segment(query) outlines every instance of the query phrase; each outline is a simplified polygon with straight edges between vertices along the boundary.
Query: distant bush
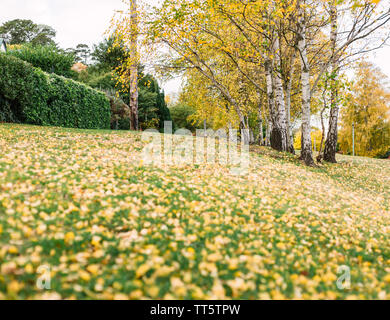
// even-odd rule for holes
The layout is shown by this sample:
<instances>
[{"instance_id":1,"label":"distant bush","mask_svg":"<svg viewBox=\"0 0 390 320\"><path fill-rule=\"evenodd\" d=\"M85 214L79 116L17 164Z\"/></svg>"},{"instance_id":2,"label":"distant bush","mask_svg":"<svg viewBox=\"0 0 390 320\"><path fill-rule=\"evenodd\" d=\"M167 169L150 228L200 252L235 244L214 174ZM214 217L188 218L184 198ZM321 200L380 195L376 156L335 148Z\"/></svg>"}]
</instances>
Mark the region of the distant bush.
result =
<instances>
[{"instance_id":1,"label":"distant bush","mask_svg":"<svg viewBox=\"0 0 390 320\"><path fill-rule=\"evenodd\" d=\"M0 120L40 125L47 125L91 129L106 129L110 128L110 104L108 99L104 94L85 85L63 77L53 74L48 74L26 62L12 56L0 54Z\"/></svg>"},{"instance_id":2,"label":"distant bush","mask_svg":"<svg viewBox=\"0 0 390 320\"><path fill-rule=\"evenodd\" d=\"M6 100L0 95L0 123L3 122L18 122L18 118L14 113L12 109L11 104L10 102Z\"/></svg>"},{"instance_id":3,"label":"distant bush","mask_svg":"<svg viewBox=\"0 0 390 320\"><path fill-rule=\"evenodd\" d=\"M116 82L113 78L113 76L111 72L101 74L97 73L91 73L88 78L86 83L93 88L106 91L106 90L111 91L115 91L115 88Z\"/></svg>"},{"instance_id":4,"label":"distant bush","mask_svg":"<svg viewBox=\"0 0 390 320\"><path fill-rule=\"evenodd\" d=\"M182 129L184 128L190 130L194 132L198 127L197 126L192 123L194 122L190 120L190 117L195 114L196 111L191 107L186 105L182 105L180 104L170 108L170 114L174 125L176 129Z\"/></svg>"},{"instance_id":5,"label":"distant bush","mask_svg":"<svg viewBox=\"0 0 390 320\"><path fill-rule=\"evenodd\" d=\"M389 150L385 152L382 154L378 154L378 158L385 159L390 159L390 148Z\"/></svg>"},{"instance_id":6,"label":"distant bush","mask_svg":"<svg viewBox=\"0 0 390 320\"><path fill-rule=\"evenodd\" d=\"M131 114L130 107L124 103L121 99L111 95L107 94L108 98L109 97L111 109L111 129L116 130L130 130Z\"/></svg>"},{"instance_id":7,"label":"distant bush","mask_svg":"<svg viewBox=\"0 0 390 320\"><path fill-rule=\"evenodd\" d=\"M29 44L25 44L21 46L16 46L12 49L7 52L7 54L14 56L24 61L31 63L35 67L39 68L48 73L52 73L69 78L73 78L77 77L77 73L71 69L75 62L74 55L65 52L59 49L53 45L45 46L40 45L34 46Z\"/></svg>"}]
</instances>

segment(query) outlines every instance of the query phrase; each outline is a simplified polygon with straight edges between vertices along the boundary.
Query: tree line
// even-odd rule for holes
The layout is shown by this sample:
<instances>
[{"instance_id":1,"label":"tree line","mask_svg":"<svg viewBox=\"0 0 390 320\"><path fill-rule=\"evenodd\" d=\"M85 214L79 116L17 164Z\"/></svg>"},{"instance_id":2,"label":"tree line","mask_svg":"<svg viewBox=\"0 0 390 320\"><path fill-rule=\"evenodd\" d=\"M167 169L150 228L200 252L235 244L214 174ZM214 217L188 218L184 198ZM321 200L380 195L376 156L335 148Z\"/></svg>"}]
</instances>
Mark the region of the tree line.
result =
<instances>
[{"instance_id":1,"label":"tree line","mask_svg":"<svg viewBox=\"0 0 390 320\"><path fill-rule=\"evenodd\" d=\"M317 161L336 162L336 154L338 147L340 107L345 96L341 94L345 81L345 71L359 57L383 46L389 38L390 9L383 0L281 0L165 0L158 6L146 8L139 6L137 15L134 14L136 0L128 0L128 12L122 12L122 18L113 21L112 28L118 43L124 39L134 47L134 36L139 35L140 51L129 55L121 67L122 82L129 81L132 72L130 66L134 66L139 59L145 58L139 52L155 53L155 70L163 75L181 74L186 82L182 98L195 105L204 121L212 114L219 126L242 129L242 139L247 143L254 143L253 128L257 127L258 142L280 151L295 153L292 129L297 121L301 124L301 147L300 158L309 166L315 166L312 144L312 114L322 113L323 139ZM324 125L324 117L330 119Z\"/></svg>"}]
</instances>

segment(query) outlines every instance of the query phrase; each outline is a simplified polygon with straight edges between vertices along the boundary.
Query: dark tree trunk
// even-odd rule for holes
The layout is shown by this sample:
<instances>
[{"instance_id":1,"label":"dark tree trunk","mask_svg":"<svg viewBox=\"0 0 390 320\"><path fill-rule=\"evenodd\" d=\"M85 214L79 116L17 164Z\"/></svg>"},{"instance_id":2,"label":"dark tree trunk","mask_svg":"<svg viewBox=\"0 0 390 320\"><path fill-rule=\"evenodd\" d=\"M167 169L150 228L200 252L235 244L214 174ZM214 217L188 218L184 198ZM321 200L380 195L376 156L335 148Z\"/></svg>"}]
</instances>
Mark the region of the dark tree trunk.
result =
<instances>
[{"instance_id":1,"label":"dark tree trunk","mask_svg":"<svg viewBox=\"0 0 390 320\"><path fill-rule=\"evenodd\" d=\"M312 148L311 142L310 144L304 143L306 144L302 144L300 160L303 160L307 166L315 167L316 166L312 155L312 151L311 146ZM304 139L303 134L301 139Z\"/></svg>"},{"instance_id":2,"label":"dark tree trunk","mask_svg":"<svg viewBox=\"0 0 390 320\"><path fill-rule=\"evenodd\" d=\"M337 163L336 157L338 137L338 118L339 112L338 101L338 93L336 89L332 89L331 100L331 106L329 124L329 129L327 137L325 144L324 155L324 161L332 163Z\"/></svg>"},{"instance_id":3,"label":"dark tree trunk","mask_svg":"<svg viewBox=\"0 0 390 320\"><path fill-rule=\"evenodd\" d=\"M336 156L337 149L338 133L337 122L338 124L338 111L339 113L338 107L334 106L336 107L332 107L331 112L330 125L329 130L325 144L324 155L324 160L327 162L333 163L337 163Z\"/></svg>"},{"instance_id":4,"label":"dark tree trunk","mask_svg":"<svg viewBox=\"0 0 390 320\"><path fill-rule=\"evenodd\" d=\"M304 161L307 166L311 166L314 167L316 166L312 156L312 150L308 150L306 149L301 151L301 155L300 159Z\"/></svg>"},{"instance_id":5,"label":"dark tree trunk","mask_svg":"<svg viewBox=\"0 0 390 320\"><path fill-rule=\"evenodd\" d=\"M285 148L286 144L285 143L287 133L282 131L282 129L274 127L272 130L271 135L271 139L270 137L271 143L271 147L276 150L279 151L286 151Z\"/></svg>"}]
</instances>

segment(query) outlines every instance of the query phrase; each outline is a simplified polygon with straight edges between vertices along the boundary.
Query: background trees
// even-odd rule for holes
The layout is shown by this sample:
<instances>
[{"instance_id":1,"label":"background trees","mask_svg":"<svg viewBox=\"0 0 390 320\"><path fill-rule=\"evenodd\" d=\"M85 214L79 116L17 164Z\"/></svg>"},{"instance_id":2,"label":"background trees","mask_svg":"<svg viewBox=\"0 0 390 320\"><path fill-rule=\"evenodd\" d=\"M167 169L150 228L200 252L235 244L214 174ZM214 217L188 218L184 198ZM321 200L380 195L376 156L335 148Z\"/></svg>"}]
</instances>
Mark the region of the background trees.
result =
<instances>
[{"instance_id":1,"label":"background trees","mask_svg":"<svg viewBox=\"0 0 390 320\"><path fill-rule=\"evenodd\" d=\"M169 110L165 101L165 94L160 87L156 79L152 75L140 73L138 85L139 89L138 107L139 121L140 128L143 130L148 129L157 129L162 130L164 127L164 121L171 121L171 115Z\"/></svg>"},{"instance_id":2,"label":"background trees","mask_svg":"<svg viewBox=\"0 0 390 320\"><path fill-rule=\"evenodd\" d=\"M126 54L126 50L123 44L114 46L114 40L111 36L107 39L105 39L97 44L94 45L91 53L91 57L93 60L94 64L98 69L108 71L114 70L120 66L121 62L125 60Z\"/></svg>"},{"instance_id":3,"label":"background trees","mask_svg":"<svg viewBox=\"0 0 390 320\"><path fill-rule=\"evenodd\" d=\"M196 110L189 106L184 104L178 104L170 108L170 111L173 123L174 123L176 128L184 128L190 130L193 132L200 127L195 125L191 119L193 117L196 112Z\"/></svg>"},{"instance_id":4,"label":"background trees","mask_svg":"<svg viewBox=\"0 0 390 320\"><path fill-rule=\"evenodd\" d=\"M340 147L341 151L346 154L352 154L352 126L354 126L355 136L355 154L360 156L379 157L383 157L387 155L390 150L390 92L385 74L384 75L370 63L362 61L358 64L358 68L356 74L356 80L351 87L347 102L342 109L341 114Z\"/></svg>"},{"instance_id":5,"label":"background trees","mask_svg":"<svg viewBox=\"0 0 390 320\"><path fill-rule=\"evenodd\" d=\"M45 25L37 24L30 20L16 19L11 21L5 22L0 28L0 34L4 36L7 41L11 44L17 44L30 43L34 45L42 45L55 44L53 39L56 35L56 31L52 27Z\"/></svg>"},{"instance_id":6,"label":"background trees","mask_svg":"<svg viewBox=\"0 0 390 320\"><path fill-rule=\"evenodd\" d=\"M86 66L88 63L88 58L90 57L91 51L88 45L84 44L79 44L75 47L77 48L69 48L65 51L68 53L73 54L76 62L81 62L85 64Z\"/></svg>"}]
</instances>

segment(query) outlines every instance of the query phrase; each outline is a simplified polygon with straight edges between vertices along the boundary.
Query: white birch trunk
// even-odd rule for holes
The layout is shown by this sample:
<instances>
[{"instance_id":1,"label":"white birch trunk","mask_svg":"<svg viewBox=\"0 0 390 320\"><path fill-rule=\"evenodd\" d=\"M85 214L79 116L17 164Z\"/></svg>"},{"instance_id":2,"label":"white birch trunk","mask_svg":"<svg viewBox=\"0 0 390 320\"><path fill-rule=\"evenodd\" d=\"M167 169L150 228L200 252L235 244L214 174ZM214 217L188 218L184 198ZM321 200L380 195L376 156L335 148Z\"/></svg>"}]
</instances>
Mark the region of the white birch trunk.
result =
<instances>
[{"instance_id":1,"label":"white birch trunk","mask_svg":"<svg viewBox=\"0 0 390 320\"><path fill-rule=\"evenodd\" d=\"M285 103L285 98L282 79L278 73L274 76L275 98L276 116L276 120L271 137L271 144L274 149L281 151L288 151L288 146L287 141L288 137L287 132L287 119ZM280 49L280 43L278 35L275 35L275 38L273 50L273 54L275 58L275 64L277 68L281 68Z\"/></svg>"},{"instance_id":2,"label":"white birch trunk","mask_svg":"<svg viewBox=\"0 0 390 320\"><path fill-rule=\"evenodd\" d=\"M286 102L287 124L287 132L288 136L287 137L288 151L293 154L295 154L294 143L291 121L291 97L292 85L294 68L293 66L295 62L296 58L296 56L295 51L291 60L291 67L287 81L286 86Z\"/></svg>"},{"instance_id":3,"label":"white birch trunk","mask_svg":"<svg viewBox=\"0 0 390 320\"><path fill-rule=\"evenodd\" d=\"M330 38L331 42L332 56L331 66L332 70L331 89L331 106L329 122L329 128L325 144L324 155L324 160L328 162L335 163L337 162L336 158L338 135L338 119L339 111L337 82L338 68L338 60L335 54L337 47L338 18L338 14L337 5L333 2L330 9L331 21L331 33Z\"/></svg>"},{"instance_id":4,"label":"white birch trunk","mask_svg":"<svg viewBox=\"0 0 390 320\"><path fill-rule=\"evenodd\" d=\"M301 159L305 161L306 165L313 166L315 165L313 158L311 136L311 97L310 76L310 72L308 59L307 54L306 31L306 17L302 1L299 4L298 33L299 40L298 44L298 48L300 52L301 60L301 73L302 95L302 134L301 155Z\"/></svg>"}]
</instances>

